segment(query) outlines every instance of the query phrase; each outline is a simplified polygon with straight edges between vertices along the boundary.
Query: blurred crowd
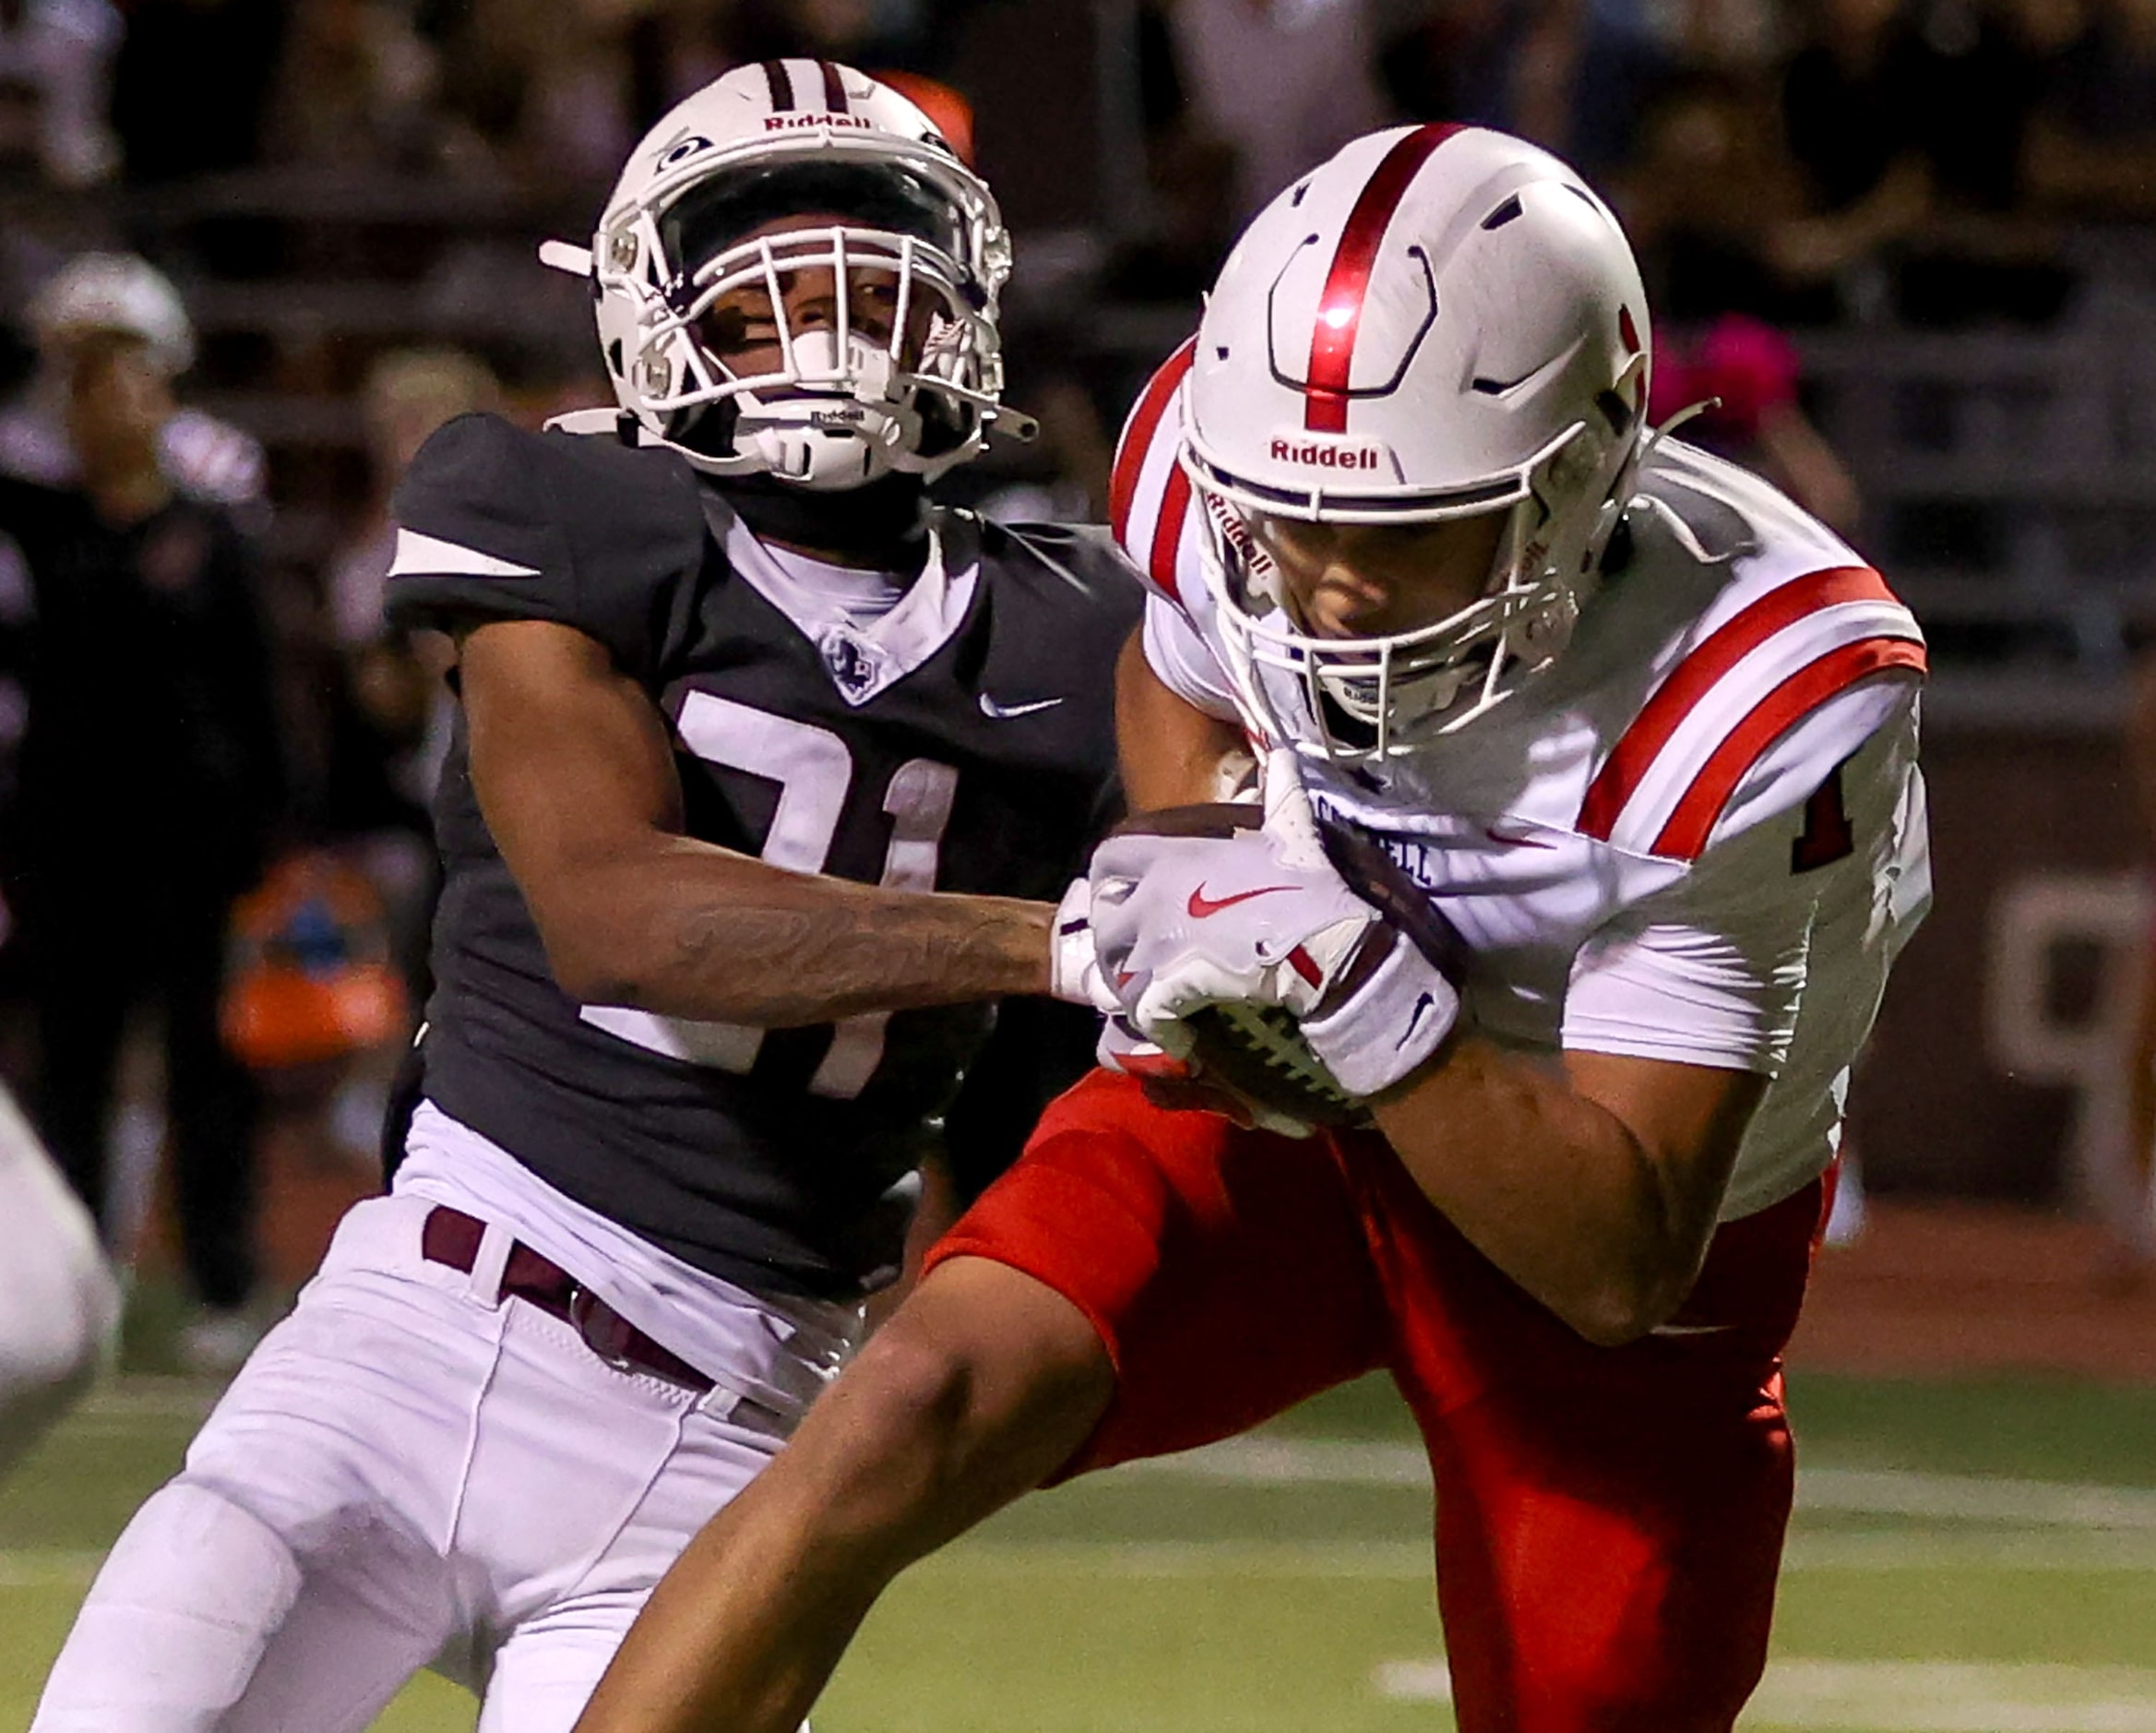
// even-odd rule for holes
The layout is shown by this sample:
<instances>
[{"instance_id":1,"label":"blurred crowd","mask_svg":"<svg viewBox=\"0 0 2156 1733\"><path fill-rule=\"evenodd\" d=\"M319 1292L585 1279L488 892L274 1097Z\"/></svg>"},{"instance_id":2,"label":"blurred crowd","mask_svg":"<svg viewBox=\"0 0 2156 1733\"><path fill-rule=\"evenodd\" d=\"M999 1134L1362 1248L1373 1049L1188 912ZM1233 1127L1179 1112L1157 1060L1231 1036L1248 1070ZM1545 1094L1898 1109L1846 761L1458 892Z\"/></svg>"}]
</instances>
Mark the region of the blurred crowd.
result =
<instances>
[{"instance_id":1,"label":"blurred crowd","mask_svg":"<svg viewBox=\"0 0 2156 1733\"><path fill-rule=\"evenodd\" d=\"M87 185L115 175L141 185L272 162L423 168L477 177L610 177L641 128L688 91L740 62L798 53L894 68L934 66L947 52L969 0L578 0L543 7L511 0L11 0L0 8L0 77L9 88L6 149L65 185Z\"/></svg>"},{"instance_id":2,"label":"blurred crowd","mask_svg":"<svg viewBox=\"0 0 2156 1733\"><path fill-rule=\"evenodd\" d=\"M2059 284L2042 271L2062 221L2139 221L2156 211L2156 8L2140 0L1156 0L1145 10L1144 87L1162 240L1195 283L1237 222L1304 164L1371 125L1401 119L1490 123L1534 138L1573 161L1612 195L1655 268L1658 305L1679 323L1727 310L1805 324L1893 311L1918 324L1999 315L2040 319L2055 309Z\"/></svg>"}]
</instances>

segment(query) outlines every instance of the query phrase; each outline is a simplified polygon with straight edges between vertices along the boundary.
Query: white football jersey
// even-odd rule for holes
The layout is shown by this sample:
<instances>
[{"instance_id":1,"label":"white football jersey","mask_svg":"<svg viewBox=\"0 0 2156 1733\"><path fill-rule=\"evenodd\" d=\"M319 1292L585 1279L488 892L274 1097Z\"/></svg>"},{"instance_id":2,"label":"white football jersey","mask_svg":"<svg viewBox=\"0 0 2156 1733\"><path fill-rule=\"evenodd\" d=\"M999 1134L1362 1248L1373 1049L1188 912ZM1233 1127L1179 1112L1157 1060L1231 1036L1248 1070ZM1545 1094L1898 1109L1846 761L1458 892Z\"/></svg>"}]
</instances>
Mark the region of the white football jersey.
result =
<instances>
[{"instance_id":1,"label":"white football jersey","mask_svg":"<svg viewBox=\"0 0 2156 1733\"><path fill-rule=\"evenodd\" d=\"M1757 1072L1772 1080L1741 1151L1721 1214L1730 1220L1766 1208L1822 1172L1837 1151L1849 1073L1871 1025L1891 962L1930 902L1924 790L1915 757L1924 645L1915 619L1853 551L1763 480L1674 439L1656 445L1628 517L1629 552L1588 604L1567 652L1488 713L1381 771L1305 757L1305 775L1319 807L1372 833L1422 885L1472 950L1465 1002L1484 1032L1531 1049L1583 1049ZM1201 509L1176 461L1182 355L1142 396L1119 450L1111 508L1118 538L1151 587L1143 643L1151 667L1172 691L1263 740L1262 724L1237 704L1201 570Z\"/></svg>"}]
</instances>

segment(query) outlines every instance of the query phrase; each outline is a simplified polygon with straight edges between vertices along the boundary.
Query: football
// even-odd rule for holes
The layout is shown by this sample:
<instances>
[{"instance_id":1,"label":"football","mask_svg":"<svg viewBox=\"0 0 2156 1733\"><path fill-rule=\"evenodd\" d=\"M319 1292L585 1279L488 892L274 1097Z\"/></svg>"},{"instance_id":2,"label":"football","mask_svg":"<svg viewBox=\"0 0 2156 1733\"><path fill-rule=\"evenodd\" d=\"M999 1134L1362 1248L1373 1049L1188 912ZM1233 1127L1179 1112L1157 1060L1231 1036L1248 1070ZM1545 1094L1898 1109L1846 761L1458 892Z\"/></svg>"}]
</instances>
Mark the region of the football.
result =
<instances>
[{"instance_id":1,"label":"football","mask_svg":"<svg viewBox=\"0 0 2156 1733\"><path fill-rule=\"evenodd\" d=\"M1332 1128L1367 1123L1367 1106L1344 1091L1308 1046L1293 1015L1276 1006L1222 1003L1203 1008L1184 1020L1194 1040L1190 1059L1198 1076L1277 1114L1316 1127ZM1330 863L1355 893L1380 911L1400 937L1414 944L1455 978L1464 948L1423 891L1375 840L1320 814L1317 828ZM1261 826L1262 812L1250 803L1206 803L1136 814L1117 827L1117 833L1223 836Z\"/></svg>"},{"instance_id":2,"label":"football","mask_svg":"<svg viewBox=\"0 0 2156 1733\"><path fill-rule=\"evenodd\" d=\"M1195 1043L1189 1058L1197 1077L1276 1113L1319 1129L1350 1126L1366 1121L1366 1108L1340 1088L1303 1038L1293 1016L1278 1007L1245 1004L1218 1004L1200 1009L1185 1021Z\"/></svg>"}]
</instances>

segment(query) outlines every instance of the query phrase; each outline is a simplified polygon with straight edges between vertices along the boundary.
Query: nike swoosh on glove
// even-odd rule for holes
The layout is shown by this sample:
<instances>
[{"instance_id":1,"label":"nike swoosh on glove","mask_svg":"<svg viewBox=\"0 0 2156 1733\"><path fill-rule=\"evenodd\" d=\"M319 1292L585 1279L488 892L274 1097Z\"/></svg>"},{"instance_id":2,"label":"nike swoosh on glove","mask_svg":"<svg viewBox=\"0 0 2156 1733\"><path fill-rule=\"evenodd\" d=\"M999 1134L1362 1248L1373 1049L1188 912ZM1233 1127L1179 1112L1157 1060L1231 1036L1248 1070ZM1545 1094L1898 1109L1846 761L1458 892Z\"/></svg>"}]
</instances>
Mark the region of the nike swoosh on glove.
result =
<instances>
[{"instance_id":1,"label":"nike swoosh on glove","mask_svg":"<svg viewBox=\"0 0 2156 1733\"><path fill-rule=\"evenodd\" d=\"M1147 827L1144 816L1103 843L1093 857L1091 921L1101 968L1135 1030L1172 1052L1188 1051L1189 1038L1177 1025L1194 1010L1214 1002L1280 1006L1296 1019L1310 1048L1348 1094L1365 1099L1399 1083L1432 1057L1459 1018L1459 998L1441 961L1348 885L1329 858L1291 751L1273 752L1265 767L1265 814L1257 825L1227 816L1201 833L1178 834ZM1198 809L1231 816L1236 808Z\"/></svg>"}]
</instances>

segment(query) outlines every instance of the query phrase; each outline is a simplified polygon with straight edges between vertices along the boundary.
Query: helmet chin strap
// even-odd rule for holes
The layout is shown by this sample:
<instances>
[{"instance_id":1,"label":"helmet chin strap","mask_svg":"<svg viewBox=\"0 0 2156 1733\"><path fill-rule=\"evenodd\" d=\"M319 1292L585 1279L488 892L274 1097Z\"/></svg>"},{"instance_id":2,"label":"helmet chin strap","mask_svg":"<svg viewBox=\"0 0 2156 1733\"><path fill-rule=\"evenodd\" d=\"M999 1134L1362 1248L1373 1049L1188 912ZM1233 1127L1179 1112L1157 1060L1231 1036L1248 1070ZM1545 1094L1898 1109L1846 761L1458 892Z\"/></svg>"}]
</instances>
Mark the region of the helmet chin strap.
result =
<instances>
[{"instance_id":1,"label":"helmet chin strap","mask_svg":"<svg viewBox=\"0 0 2156 1733\"><path fill-rule=\"evenodd\" d=\"M819 492L854 489L902 467L899 458L919 442L921 412L892 391L895 366L887 349L857 334L849 338L842 355L834 332L819 329L794 337L790 346L791 368L814 382L767 401L754 393L743 393L733 437L737 450L762 457L771 475L798 488Z\"/></svg>"}]
</instances>

